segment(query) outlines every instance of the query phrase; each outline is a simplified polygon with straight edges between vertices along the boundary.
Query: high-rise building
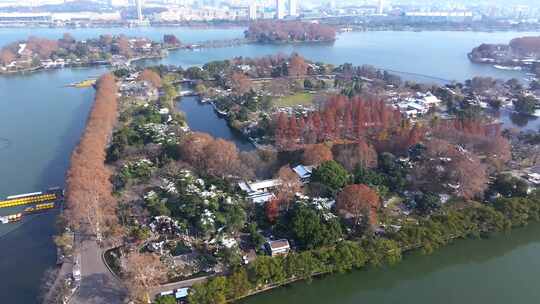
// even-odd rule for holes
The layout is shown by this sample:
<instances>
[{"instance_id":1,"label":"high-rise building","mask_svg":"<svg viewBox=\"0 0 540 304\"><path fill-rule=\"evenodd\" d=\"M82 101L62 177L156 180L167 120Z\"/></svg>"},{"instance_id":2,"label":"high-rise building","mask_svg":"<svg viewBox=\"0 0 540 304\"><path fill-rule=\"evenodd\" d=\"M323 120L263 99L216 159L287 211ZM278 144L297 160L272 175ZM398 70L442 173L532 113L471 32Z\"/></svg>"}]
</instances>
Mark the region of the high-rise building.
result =
<instances>
[{"instance_id":1,"label":"high-rise building","mask_svg":"<svg viewBox=\"0 0 540 304\"><path fill-rule=\"evenodd\" d=\"M378 7L378 14L383 14L384 8L384 0L379 0Z\"/></svg>"},{"instance_id":2,"label":"high-rise building","mask_svg":"<svg viewBox=\"0 0 540 304\"><path fill-rule=\"evenodd\" d=\"M294 17L298 16L298 15L297 8L298 10L297 0L289 0L289 15Z\"/></svg>"},{"instance_id":3,"label":"high-rise building","mask_svg":"<svg viewBox=\"0 0 540 304\"><path fill-rule=\"evenodd\" d=\"M109 6L112 7L128 7L129 5L129 1L127 0L109 0Z\"/></svg>"},{"instance_id":4,"label":"high-rise building","mask_svg":"<svg viewBox=\"0 0 540 304\"><path fill-rule=\"evenodd\" d=\"M285 16L285 0L276 0L276 19L283 19Z\"/></svg>"},{"instance_id":5,"label":"high-rise building","mask_svg":"<svg viewBox=\"0 0 540 304\"><path fill-rule=\"evenodd\" d=\"M144 17L143 15L142 8L143 4L143 0L134 0L136 1L137 13L137 18L139 22L142 22Z\"/></svg>"},{"instance_id":6,"label":"high-rise building","mask_svg":"<svg viewBox=\"0 0 540 304\"><path fill-rule=\"evenodd\" d=\"M249 19L252 20L256 20L257 18L257 4L255 0L252 0L249 5Z\"/></svg>"}]
</instances>

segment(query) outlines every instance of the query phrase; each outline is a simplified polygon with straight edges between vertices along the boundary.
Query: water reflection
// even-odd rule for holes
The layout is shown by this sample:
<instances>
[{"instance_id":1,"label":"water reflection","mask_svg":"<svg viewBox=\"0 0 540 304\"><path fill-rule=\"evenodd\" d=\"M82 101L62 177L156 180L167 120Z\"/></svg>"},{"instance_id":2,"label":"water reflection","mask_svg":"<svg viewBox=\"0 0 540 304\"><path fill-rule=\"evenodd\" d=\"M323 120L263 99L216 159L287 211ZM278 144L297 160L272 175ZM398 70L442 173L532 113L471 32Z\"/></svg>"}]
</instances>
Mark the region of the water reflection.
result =
<instances>
[{"instance_id":1,"label":"water reflection","mask_svg":"<svg viewBox=\"0 0 540 304\"><path fill-rule=\"evenodd\" d=\"M500 119L503 124L504 128L514 128L516 127L525 131L530 130L538 130L540 127L540 120L538 117L530 115L522 114L507 110L508 109L503 109L500 113Z\"/></svg>"},{"instance_id":2,"label":"water reflection","mask_svg":"<svg viewBox=\"0 0 540 304\"><path fill-rule=\"evenodd\" d=\"M528 125L529 123L534 121L537 120L537 117L523 114L517 113L511 113L509 117L513 124L514 124L519 127L524 127Z\"/></svg>"},{"instance_id":3,"label":"water reflection","mask_svg":"<svg viewBox=\"0 0 540 304\"><path fill-rule=\"evenodd\" d=\"M198 97L183 97L177 105L178 109L186 114L186 117L189 127L194 131L207 133L217 138L221 138L235 143L239 150L244 151L250 151L255 149L254 145L250 142L241 134L229 127L226 120L218 116L210 103L200 103Z\"/></svg>"},{"instance_id":4,"label":"water reflection","mask_svg":"<svg viewBox=\"0 0 540 304\"><path fill-rule=\"evenodd\" d=\"M531 294L536 288L535 279L540 265L534 253L540 250L540 223L524 229L518 229L509 234L499 235L485 240L462 240L429 256L417 254L408 255L402 263L394 267L382 269L371 269L340 275L335 275L316 280L311 284L299 283L245 300L243 304L293 303L297 304L348 303L436 303L509 303L509 299L514 299L513 303L527 303L537 298ZM485 290L492 290L493 299L485 301ZM519 274L519 279L510 276L509 269ZM526 282L517 284L517 280Z\"/></svg>"}]
</instances>

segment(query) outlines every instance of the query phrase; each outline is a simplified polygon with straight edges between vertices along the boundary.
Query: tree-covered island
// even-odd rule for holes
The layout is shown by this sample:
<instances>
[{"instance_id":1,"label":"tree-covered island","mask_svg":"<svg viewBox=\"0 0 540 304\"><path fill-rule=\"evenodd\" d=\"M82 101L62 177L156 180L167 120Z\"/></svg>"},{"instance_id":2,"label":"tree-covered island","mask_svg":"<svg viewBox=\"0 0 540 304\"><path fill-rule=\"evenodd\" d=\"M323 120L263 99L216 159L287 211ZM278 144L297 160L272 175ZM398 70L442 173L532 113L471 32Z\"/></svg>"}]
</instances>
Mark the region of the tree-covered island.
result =
<instances>
[{"instance_id":1,"label":"tree-covered island","mask_svg":"<svg viewBox=\"0 0 540 304\"><path fill-rule=\"evenodd\" d=\"M71 35L67 33L61 38L56 40L31 36L27 40L15 42L7 45L0 50L0 73L8 73L78 66L105 65L123 65L135 59L160 58L166 56L168 48L175 48L180 46L180 41L173 35L164 35L163 42L155 42L145 38L128 37L123 35L116 36L108 35L102 35L96 39L77 40Z\"/></svg>"},{"instance_id":2,"label":"tree-covered island","mask_svg":"<svg viewBox=\"0 0 540 304\"><path fill-rule=\"evenodd\" d=\"M500 69L507 69L526 70L536 75L537 77L540 76L540 37L528 36L530 37L521 37L513 39L507 44L482 44L471 51L468 56L471 61L477 63L490 64Z\"/></svg>"},{"instance_id":3,"label":"tree-covered island","mask_svg":"<svg viewBox=\"0 0 540 304\"><path fill-rule=\"evenodd\" d=\"M245 32L245 37L250 41L262 43L272 43L321 42L332 42L336 40L336 29L330 25L315 23L296 21L257 21L249 24L248 28Z\"/></svg>"}]
</instances>

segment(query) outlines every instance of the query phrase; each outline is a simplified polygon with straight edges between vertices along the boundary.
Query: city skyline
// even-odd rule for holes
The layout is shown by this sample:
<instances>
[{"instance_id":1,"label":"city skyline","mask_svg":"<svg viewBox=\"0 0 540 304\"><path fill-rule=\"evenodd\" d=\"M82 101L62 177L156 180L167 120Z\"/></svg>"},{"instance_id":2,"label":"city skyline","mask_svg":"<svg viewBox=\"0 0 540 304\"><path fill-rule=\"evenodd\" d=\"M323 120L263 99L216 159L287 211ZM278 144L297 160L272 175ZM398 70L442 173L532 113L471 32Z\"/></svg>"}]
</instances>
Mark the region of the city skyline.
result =
<instances>
[{"instance_id":1,"label":"city skyline","mask_svg":"<svg viewBox=\"0 0 540 304\"><path fill-rule=\"evenodd\" d=\"M515 5L539 6L538 1L532 0L509 0L505 1L501 0L467 0L445 1L421 0L397 0L391 2L396 5L401 5L405 4L410 5L422 5L435 4L439 5L458 4L475 6L478 5L502 5L506 6ZM109 1L90 0L86 1L72 0L27 0L23 1L9 0L0 0L0 3L10 3L17 4L33 2L37 5L44 3L51 3L58 2L56 3L69 2L88 2L105 3ZM346 1L338 1L343 4L350 5L378 4L378 0L350 0ZM319 5L330 4L334 1L331 0L309 0L302 3ZM226 3L243 4L247 5L253 1L247 0L238 1L231 0L229 1L214 1L214 3ZM160 1L164 3L193 3L206 2L204 1L198 1L192 0L190 1ZM269 1L254 1L258 4ZM161 2L159 1L149 1L152 2Z\"/></svg>"}]
</instances>

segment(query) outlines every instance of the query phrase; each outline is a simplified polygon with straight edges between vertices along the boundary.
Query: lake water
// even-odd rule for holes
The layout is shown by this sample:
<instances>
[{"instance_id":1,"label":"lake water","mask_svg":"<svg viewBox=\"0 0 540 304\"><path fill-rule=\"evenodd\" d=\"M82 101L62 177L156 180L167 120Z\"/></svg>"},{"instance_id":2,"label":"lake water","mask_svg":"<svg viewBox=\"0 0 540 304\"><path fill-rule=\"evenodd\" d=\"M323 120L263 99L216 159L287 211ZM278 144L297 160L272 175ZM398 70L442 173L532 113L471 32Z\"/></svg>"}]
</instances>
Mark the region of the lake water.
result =
<instances>
[{"instance_id":1,"label":"lake water","mask_svg":"<svg viewBox=\"0 0 540 304\"><path fill-rule=\"evenodd\" d=\"M166 64L200 65L212 60L233 58L237 56L252 57L257 57L279 53L289 54L293 52L297 52L314 61L320 61L338 65L347 62L357 65L368 64L392 71L403 72L402 77L424 82L438 82L442 80L453 80L462 81L477 76L488 76L507 79L512 77L523 78L523 72L499 70L487 65L472 64L467 58L467 54L476 46L482 43L506 43L516 36L539 35L539 33L515 33L511 32L489 33L461 32L355 32L341 34L334 44L261 45L248 45L219 49L206 49L195 52L186 50L172 53L169 57L159 62Z\"/></svg>"},{"instance_id":2,"label":"lake water","mask_svg":"<svg viewBox=\"0 0 540 304\"><path fill-rule=\"evenodd\" d=\"M247 299L242 304L271 304L275 303L292 304L356 304L360 303L395 304L453 304L474 303L481 304L538 303L540 299L537 280L540 270L540 261L537 256L540 251L540 225L536 224L524 229L518 229L507 234L483 240L461 240L429 256L417 254L406 256L403 262L395 266L382 269L372 269L316 279L311 283L298 283Z\"/></svg>"},{"instance_id":3,"label":"lake water","mask_svg":"<svg viewBox=\"0 0 540 304\"><path fill-rule=\"evenodd\" d=\"M256 148L248 140L239 133L228 127L226 120L219 118L210 103L200 103L198 97L188 96L190 97L183 97L177 105L178 109L186 114L188 124L192 130L211 134L215 137L222 138L226 140L235 142L235 143L239 150L244 151L254 150Z\"/></svg>"},{"instance_id":4,"label":"lake water","mask_svg":"<svg viewBox=\"0 0 540 304\"><path fill-rule=\"evenodd\" d=\"M540 227L534 226L512 234L485 241L463 241L428 258L413 257L394 269L352 273L348 275L327 278L309 285L299 284L250 299L254 303L296 302L335 303L381 302L386 303L431 303L435 301L446 303L468 302L499 303L515 291L522 294L515 303L531 303L538 302L540 292L535 294L535 278L540 272L536 256L540 254L536 236L540 235ZM62 186L70 155L82 132L94 93L92 89L65 88L64 85L104 73L106 69L93 68L42 72L34 74L0 77L0 197L20 193L38 191L50 186ZM478 75L508 78L522 76L519 72L502 71L486 66L473 65L466 59L466 53L481 42L504 42L527 33L409 32L369 32L343 34L334 45L318 45L270 46L248 45L230 48L172 52L170 57L160 62L165 64L200 65L208 61L239 56L255 57L279 52L288 53L296 51L311 59L335 63L369 64L392 70L410 73L405 75L429 81L440 79L453 79L462 80ZM54 265L55 253L52 241L54 214L49 213L27 219L21 224L0 226L0 247L2 251L0 262L0 285L1 303L35 303L39 281L45 269ZM243 29L215 30L198 30L178 28L136 28L132 29L85 29L69 30L76 37L82 39L106 33L123 33L130 36L148 36L156 40L166 33L174 33L183 41L192 42L241 37ZM187 114L189 123L194 130L207 131L215 136L233 140L241 147L248 144L239 140L227 127L224 121L214 117L211 107L186 98L179 106ZM66 29L0 29L0 46L32 35L59 38ZM502 252L493 259L492 252ZM479 292L471 296L475 288Z\"/></svg>"},{"instance_id":5,"label":"lake water","mask_svg":"<svg viewBox=\"0 0 540 304\"><path fill-rule=\"evenodd\" d=\"M105 71L99 69L89 70L83 69L46 72L25 76L0 77L0 136L6 144L0 148L0 198L14 194L41 191L52 186L63 186L65 173L68 166L71 152L78 141L85 124L85 119L92 103L93 90L87 89L61 88L64 84L93 75L97 75ZM54 265L56 254L51 238L54 232L54 223L55 217L52 212L25 219L22 223L11 225L0 225L0 246L2 254L0 261L0 293L2 297L1 303L34 303L41 276L46 268ZM17 210L0 210L2 214L13 213Z\"/></svg>"}]
</instances>

